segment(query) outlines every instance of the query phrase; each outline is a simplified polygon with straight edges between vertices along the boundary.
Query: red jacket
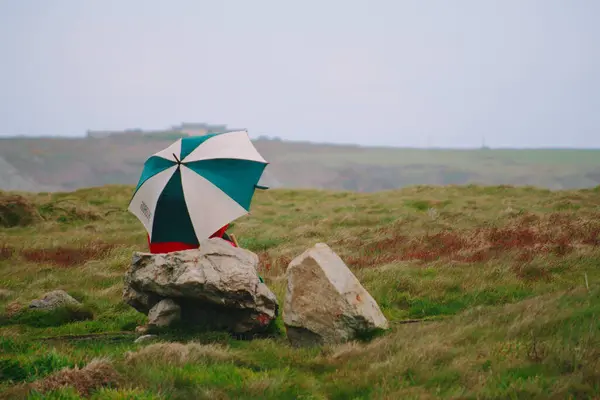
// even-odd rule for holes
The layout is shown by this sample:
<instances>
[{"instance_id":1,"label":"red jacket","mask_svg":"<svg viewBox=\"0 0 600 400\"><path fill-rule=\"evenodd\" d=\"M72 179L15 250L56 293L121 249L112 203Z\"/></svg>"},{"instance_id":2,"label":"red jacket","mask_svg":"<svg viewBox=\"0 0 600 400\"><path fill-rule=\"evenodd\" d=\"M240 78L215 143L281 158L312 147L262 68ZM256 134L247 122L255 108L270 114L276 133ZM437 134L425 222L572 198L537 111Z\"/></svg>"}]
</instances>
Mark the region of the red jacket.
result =
<instances>
[{"instance_id":1,"label":"red jacket","mask_svg":"<svg viewBox=\"0 0 600 400\"><path fill-rule=\"evenodd\" d=\"M188 250L198 248L198 246L180 242L171 242L151 243L149 235L147 234L148 245L150 250L150 253L155 254L164 253L168 253L178 251ZM226 225L209 237L212 238L217 237L222 238L228 227L228 225ZM237 247L233 242L229 241L233 247Z\"/></svg>"}]
</instances>

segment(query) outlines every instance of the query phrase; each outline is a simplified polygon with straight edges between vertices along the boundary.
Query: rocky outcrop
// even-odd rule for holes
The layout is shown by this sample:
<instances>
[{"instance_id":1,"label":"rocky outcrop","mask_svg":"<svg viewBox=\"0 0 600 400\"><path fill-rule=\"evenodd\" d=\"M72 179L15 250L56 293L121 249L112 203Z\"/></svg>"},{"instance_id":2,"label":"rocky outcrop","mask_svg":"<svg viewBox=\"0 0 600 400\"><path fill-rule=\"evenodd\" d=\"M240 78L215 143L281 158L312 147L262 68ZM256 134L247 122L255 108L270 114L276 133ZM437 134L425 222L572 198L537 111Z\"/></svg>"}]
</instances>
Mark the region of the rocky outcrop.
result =
<instances>
[{"instance_id":1,"label":"rocky outcrop","mask_svg":"<svg viewBox=\"0 0 600 400\"><path fill-rule=\"evenodd\" d=\"M163 254L135 253L130 268L125 277L124 300L139 311L149 315L150 319L163 322L169 320L169 324L180 318L182 324L189 326L200 326L209 329L223 329L238 333L255 333L264 331L277 316L279 307L275 296L264 283L260 281L257 271L258 256L247 250L233 247L227 242L217 237L201 242L198 249ZM153 318L161 314L155 307L165 310L170 309L171 316L177 314L175 305L180 309L178 318Z\"/></svg>"},{"instance_id":2,"label":"rocky outcrop","mask_svg":"<svg viewBox=\"0 0 600 400\"><path fill-rule=\"evenodd\" d=\"M283 315L289 341L295 346L310 346L342 343L367 333L388 328L388 323L375 300L364 288L338 255L333 252L326 244L318 244L293 260L289 265L286 273L287 279L287 287Z\"/></svg>"},{"instance_id":3,"label":"rocky outcrop","mask_svg":"<svg viewBox=\"0 0 600 400\"><path fill-rule=\"evenodd\" d=\"M79 307L83 305L63 290L55 290L47 293L40 299L32 301L29 306L30 309L47 310L51 310L62 307L69 307L67 306Z\"/></svg>"}]
</instances>

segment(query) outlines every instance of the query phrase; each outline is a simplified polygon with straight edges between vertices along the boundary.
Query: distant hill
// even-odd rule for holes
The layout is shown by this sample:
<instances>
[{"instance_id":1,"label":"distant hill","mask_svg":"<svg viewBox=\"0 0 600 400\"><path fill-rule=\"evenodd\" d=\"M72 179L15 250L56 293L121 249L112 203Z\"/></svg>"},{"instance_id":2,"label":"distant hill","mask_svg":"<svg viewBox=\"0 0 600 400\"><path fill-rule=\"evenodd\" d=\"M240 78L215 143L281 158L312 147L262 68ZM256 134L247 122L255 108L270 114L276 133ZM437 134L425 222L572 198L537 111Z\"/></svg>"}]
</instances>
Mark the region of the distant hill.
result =
<instances>
[{"instance_id":1,"label":"distant hill","mask_svg":"<svg viewBox=\"0 0 600 400\"><path fill-rule=\"evenodd\" d=\"M281 141L262 138L255 140L256 147L271 164L267 168L263 183L272 187L287 188L307 188L372 192L421 184L432 185L463 185L470 184L523 186L528 185L554 189L579 189L600 185L600 150L541 149L537 150L488 149L468 150L434 149L382 148ZM172 135L118 135L98 138L0 138L0 189L32 191L66 191L109 184L136 184L145 159L150 155L169 145L176 137Z\"/></svg>"}]
</instances>

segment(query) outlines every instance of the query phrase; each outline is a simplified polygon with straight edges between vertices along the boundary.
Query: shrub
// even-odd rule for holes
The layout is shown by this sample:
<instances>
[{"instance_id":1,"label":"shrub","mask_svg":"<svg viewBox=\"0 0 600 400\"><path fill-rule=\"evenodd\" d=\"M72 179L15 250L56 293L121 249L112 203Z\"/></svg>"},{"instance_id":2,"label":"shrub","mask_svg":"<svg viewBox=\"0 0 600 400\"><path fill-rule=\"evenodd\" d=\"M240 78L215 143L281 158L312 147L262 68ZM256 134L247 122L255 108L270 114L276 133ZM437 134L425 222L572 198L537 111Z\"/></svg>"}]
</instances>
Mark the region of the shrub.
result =
<instances>
[{"instance_id":1,"label":"shrub","mask_svg":"<svg viewBox=\"0 0 600 400\"><path fill-rule=\"evenodd\" d=\"M38 214L34 206L25 197L18 195L11 195L0 193L0 227L6 227L10 228L12 227L32 225L38 217Z\"/></svg>"},{"instance_id":2,"label":"shrub","mask_svg":"<svg viewBox=\"0 0 600 400\"><path fill-rule=\"evenodd\" d=\"M14 253L15 253L15 249L12 247L5 244L1 244L3 245L0 245L0 261L5 260L11 259Z\"/></svg>"},{"instance_id":3,"label":"shrub","mask_svg":"<svg viewBox=\"0 0 600 400\"><path fill-rule=\"evenodd\" d=\"M110 362L103 360L94 360L82 369L76 368L66 368L55 373L41 380L34 383L32 388L37 391L42 393L68 387L72 387L81 395L87 396L94 390L108 386L116 386L121 378Z\"/></svg>"},{"instance_id":4,"label":"shrub","mask_svg":"<svg viewBox=\"0 0 600 400\"><path fill-rule=\"evenodd\" d=\"M96 221L102 218L95 209L88 207L83 207L79 204L66 200L59 201L48 203L41 205L38 210L40 215L47 220L53 220L64 224L68 224L77 222Z\"/></svg>"}]
</instances>

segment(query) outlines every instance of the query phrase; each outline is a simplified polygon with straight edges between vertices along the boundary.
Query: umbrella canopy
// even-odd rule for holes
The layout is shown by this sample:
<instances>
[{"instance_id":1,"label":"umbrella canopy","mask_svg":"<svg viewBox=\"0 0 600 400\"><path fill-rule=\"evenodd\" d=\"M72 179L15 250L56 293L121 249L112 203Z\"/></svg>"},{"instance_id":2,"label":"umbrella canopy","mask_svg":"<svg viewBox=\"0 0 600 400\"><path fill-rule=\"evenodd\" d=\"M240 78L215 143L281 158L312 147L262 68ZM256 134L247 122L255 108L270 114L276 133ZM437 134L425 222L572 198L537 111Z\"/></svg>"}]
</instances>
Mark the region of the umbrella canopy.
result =
<instances>
[{"instance_id":1,"label":"umbrella canopy","mask_svg":"<svg viewBox=\"0 0 600 400\"><path fill-rule=\"evenodd\" d=\"M146 229L152 243L169 242L178 242L196 244L207 238L225 225L249 212L250 204L259 180L265 168L268 164L258 152L252 143L246 131L237 131L218 134L182 138L163 150L150 157L145 163L140 179L128 208L142 223Z\"/></svg>"}]
</instances>

